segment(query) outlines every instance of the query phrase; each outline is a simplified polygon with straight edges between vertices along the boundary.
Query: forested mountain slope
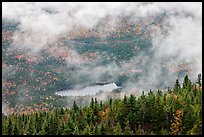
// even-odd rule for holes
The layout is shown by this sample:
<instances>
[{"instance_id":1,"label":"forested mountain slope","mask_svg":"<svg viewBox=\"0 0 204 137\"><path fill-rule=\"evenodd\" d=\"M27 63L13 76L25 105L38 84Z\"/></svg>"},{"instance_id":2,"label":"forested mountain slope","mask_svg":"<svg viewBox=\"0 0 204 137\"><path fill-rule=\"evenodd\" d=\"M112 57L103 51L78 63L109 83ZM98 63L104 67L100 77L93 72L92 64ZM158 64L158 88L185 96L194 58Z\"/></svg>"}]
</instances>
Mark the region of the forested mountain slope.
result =
<instances>
[{"instance_id":1,"label":"forested mountain slope","mask_svg":"<svg viewBox=\"0 0 204 137\"><path fill-rule=\"evenodd\" d=\"M170 135L202 135L202 91L201 76L200 74L196 83L191 82L191 81L186 74L182 84L177 80L176 80L174 89L168 89L168 91L150 91L146 94L143 93L141 96L137 97L133 95L124 97L123 99L111 99L106 102L98 102L96 98L92 98L91 104L84 107L80 107L74 102L72 109L58 109L46 111L40 111L29 114L12 114L7 116L3 114L2 119L2 129L3 135L75 135Z\"/></svg>"}]
</instances>

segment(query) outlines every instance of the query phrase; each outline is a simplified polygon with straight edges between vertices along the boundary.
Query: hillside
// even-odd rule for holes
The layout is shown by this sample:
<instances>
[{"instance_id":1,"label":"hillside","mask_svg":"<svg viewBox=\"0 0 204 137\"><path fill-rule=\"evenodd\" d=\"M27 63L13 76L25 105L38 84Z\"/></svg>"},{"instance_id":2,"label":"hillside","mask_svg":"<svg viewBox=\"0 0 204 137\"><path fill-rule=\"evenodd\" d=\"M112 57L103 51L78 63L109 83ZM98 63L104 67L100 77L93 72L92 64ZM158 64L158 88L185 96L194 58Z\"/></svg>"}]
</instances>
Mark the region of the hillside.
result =
<instances>
[{"instance_id":1,"label":"hillside","mask_svg":"<svg viewBox=\"0 0 204 137\"><path fill-rule=\"evenodd\" d=\"M136 25L127 17L120 17L115 30L111 30L102 29L109 24L110 17L106 17L91 29L85 27L83 28L76 28L76 30L65 35L56 42L44 48L39 52L33 53L31 49L24 47L15 47L13 43L14 41L14 36L18 28L19 23L14 23L8 20L3 20L2 25L2 93L3 101L7 106L5 110L6 113L14 112L19 113L27 113L43 109L62 107L71 107L73 102L76 101L81 105L87 104L90 100L91 97L101 98L97 96L87 96L87 98L75 97L62 97L55 94L57 91L66 90L84 87L97 83L103 83L108 81L115 82L117 86L122 87L124 92L121 94L125 94L131 90L138 92L142 89L129 89L132 87L128 84L140 83L145 81L154 66L154 57L156 53L152 48L152 35L158 31L155 30L159 29L165 33L166 29L162 24L162 20L166 17L161 14L148 19L141 19ZM178 65L168 65L165 60L159 60L158 64L161 69L161 76L177 76L181 78L192 71L193 62L182 62ZM165 83L161 78L161 81L157 81L151 88L158 88L165 89ZM115 93L111 93L101 100L103 100L111 96L124 96L122 95L111 95ZM145 86L139 85L134 87L144 88L141 90L149 90ZM108 19L109 21L103 22ZM105 34L105 37L101 36Z\"/></svg>"},{"instance_id":2,"label":"hillside","mask_svg":"<svg viewBox=\"0 0 204 137\"><path fill-rule=\"evenodd\" d=\"M68 109L54 109L54 110L34 112L30 114L12 114L7 116L3 114L2 117L2 131L3 135L170 135L202 135L202 91L197 84L191 82L187 75L184 79L183 85L182 87L177 79L174 89L169 89L165 92L159 91L149 91L145 96L144 91L141 96L137 97L135 95L125 96L121 99L117 99L113 100L112 98L105 102L99 101L96 98L92 98L91 104L84 107L80 107L74 102L72 108Z\"/></svg>"},{"instance_id":3,"label":"hillside","mask_svg":"<svg viewBox=\"0 0 204 137\"><path fill-rule=\"evenodd\" d=\"M83 134L109 134L114 135L119 134L148 135L152 134L157 135L189 135L193 134L198 135L202 134L202 65L202 3L187 3L183 2L173 3L145 2L121 2L113 3L109 2L91 3L87 2L59 3L30 2L14 3L2 2L2 129L4 135L9 134L31 135L36 134L44 135L53 134L58 135Z\"/></svg>"}]
</instances>

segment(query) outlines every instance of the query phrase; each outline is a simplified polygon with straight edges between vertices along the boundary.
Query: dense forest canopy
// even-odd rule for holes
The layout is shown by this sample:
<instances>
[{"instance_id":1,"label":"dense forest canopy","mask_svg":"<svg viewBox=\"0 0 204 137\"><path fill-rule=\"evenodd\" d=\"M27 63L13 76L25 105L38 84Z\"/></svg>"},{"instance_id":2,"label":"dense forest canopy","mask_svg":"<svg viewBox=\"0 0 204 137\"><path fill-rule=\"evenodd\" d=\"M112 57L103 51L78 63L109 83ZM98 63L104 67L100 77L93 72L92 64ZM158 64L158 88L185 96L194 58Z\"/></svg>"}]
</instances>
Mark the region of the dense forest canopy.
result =
<instances>
[{"instance_id":1,"label":"dense forest canopy","mask_svg":"<svg viewBox=\"0 0 204 137\"><path fill-rule=\"evenodd\" d=\"M159 90L155 92L151 90L145 96L144 91L141 96L137 97L134 95L126 96L122 99L114 99L110 98L107 102L98 101L96 98L92 98L90 104L83 107L78 106L76 102L74 102L72 108L68 109L60 108L62 109L52 109L45 111L34 112L30 114L21 114L2 115L2 131L3 135L202 135L202 84L199 74L197 83L193 83L186 75L182 84L177 79L175 83L174 89L168 89L168 91L163 92Z\"/></svg>"},{"instance_id":2,"label":"dense forest canopy","mask_svg":"<svg viewBox=\"0 0 204 137\"><path fill-rule=\"evenodd\" d=\"M147 2L127 3L47 3L41 2L35 3L11 3L3 2L2 7L2 127L3 134L24 134L39 134L43 135L52 134L95 134L132 134L136 135L141 134L170 134L177 135L202 134L202 79L201 75L202 69L202 3L151 3Z\"/></svg>"}]
</instances>

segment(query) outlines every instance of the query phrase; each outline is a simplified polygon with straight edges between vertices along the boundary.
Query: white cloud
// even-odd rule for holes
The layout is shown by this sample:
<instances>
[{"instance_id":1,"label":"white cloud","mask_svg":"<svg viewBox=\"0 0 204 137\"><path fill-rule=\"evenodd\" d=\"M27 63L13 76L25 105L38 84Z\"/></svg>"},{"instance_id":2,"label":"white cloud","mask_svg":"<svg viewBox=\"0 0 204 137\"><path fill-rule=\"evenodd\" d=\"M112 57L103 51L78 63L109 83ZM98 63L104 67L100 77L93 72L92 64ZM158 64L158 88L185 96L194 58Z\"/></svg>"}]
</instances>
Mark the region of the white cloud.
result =
<instances>
[{"instance_id":1,"label":"white cloud","mask_svg":"<svg viewBox=\"0 0 204 137\"><path fill-rule=\"evenodd\" d=\"M135 87L146 88L153 87L162 81L164 81L161 69L157 68L160 64L163 58L168 58L168 64L177 65L184 61L189 62L194 61L193 71L195 78L197 73L202 72L202 19L202 3L183 3L185 2L175 3L172 2L168 3L164 2L148 3L102 3L104 2L98 3L97 2L91 3L45 3L41 2L33 3L10 3L2 2L2 17L20 22L18 29L15 33L14 38L14 45L28 47L35 51L39 51L43 48L57 41L66 33L67 33L75 27L82 26L90 28L96 24L105 16L110 15L113 22L117 22L117 18L122 15L131 15L133 23L137 22L138 18L147 18L165 12L167 16L164 20L165 27L168 29L167 35L156 35L153 39L153 46L156 52L155 56L152 59L152 63L149 65L147 73L135 84ZM116 76L124 71L119 67L112 64L109 67L103 68L106 72ZM93 73L96 80L101 74L97 70L98 66L94 67L91 72ZM79 74L82 73L90 73L87 69L82 69ZM48 14L44 9L53 10L53 14ZM175 80L176 75L171 77L167 75L167 79ZM147 81L145 87L144 86L144 82L148 77L151 77ZM126 85L133 85L131 81ZM116 70L112 70L113 68L117 68Z\"/></svg>"}]
</instances>

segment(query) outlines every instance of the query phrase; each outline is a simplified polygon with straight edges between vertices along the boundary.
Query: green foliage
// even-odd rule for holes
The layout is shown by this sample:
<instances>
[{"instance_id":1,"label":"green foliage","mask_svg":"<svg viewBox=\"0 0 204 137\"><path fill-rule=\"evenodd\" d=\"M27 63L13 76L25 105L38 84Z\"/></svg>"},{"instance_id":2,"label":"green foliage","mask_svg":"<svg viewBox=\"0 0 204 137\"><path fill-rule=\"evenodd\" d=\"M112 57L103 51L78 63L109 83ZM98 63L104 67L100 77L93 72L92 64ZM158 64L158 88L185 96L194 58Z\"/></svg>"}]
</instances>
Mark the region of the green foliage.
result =
<instances>
[{"instance_id":1,"label":"green foliage","mask_svg":"<svg viewBox=\"0 0 204 137\"><path fill-rule=\"evenodd\" d=\"M114 135L122 135L122 130L120 124L121 123L117 123L113 131L114 133Z\"/></svg>"},{"instance_id":2,"label":"green foliage","mask_svg":"<svg viewBox=\"0 0 204 137\"><path fill-rule=\"evenodd\" d=\"M84 107L78 107L75 101L71 109L65 109L63 108L37 112L29 114L20 114L2 115L2 134L5 135L167 135L171 133L173 134L192 135L202 135L202 90L199 86L191 82L187 75L184 77L183 87L180 87L178 79L173 90L169 89L163 92L159 90L155 92L151 90L146 94L143 92L141 96L136 97L135 95L126 96L122 99L110 99L104 102L92 98L90 104ZM178 116L177 112L182 112L182 115Z\"/></svg>"},{"instance_id":3,"label":"green foliage","mask_svg":"<svg viewBox=\"0 0 204 137\"><path fill-rule=\"evenodd\" d=\"M199 86L202 86L202 81L201 74L198 74L197 83Z\"/></svg>"},{"instance_id":4,"label":"green foliage","mask_svg":"<svg viewBox=\"0 0 204 137\"><path fill-rule=\"evenodd\" d=\"M7 135L12 135L12 127L13 129L11 118L9 118L9 122L7 128Z\"/></svg>"},{"instance_id":5,"label":"green foliage","mask_svg":"<svg viewBox=\"0 0 204 137\"><path fill-rule=\"evenodd\" d=\"M174 92L177 93L178 93L178 92L180 88L180 84L178 79L177 78L174 88Z\"/></svg>"},{"instance_id":6,"label":"green foliage","mask_svg":"<svg viewBox=\"0 0 204 137\"><path fill-rule=\"evenodd\" d=\"M79 108L75 101L74 102L73 107L74 111L78 111L79 109Z\"/></svg>"}]
</instances>

